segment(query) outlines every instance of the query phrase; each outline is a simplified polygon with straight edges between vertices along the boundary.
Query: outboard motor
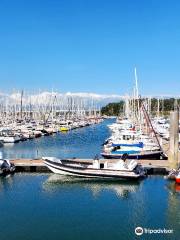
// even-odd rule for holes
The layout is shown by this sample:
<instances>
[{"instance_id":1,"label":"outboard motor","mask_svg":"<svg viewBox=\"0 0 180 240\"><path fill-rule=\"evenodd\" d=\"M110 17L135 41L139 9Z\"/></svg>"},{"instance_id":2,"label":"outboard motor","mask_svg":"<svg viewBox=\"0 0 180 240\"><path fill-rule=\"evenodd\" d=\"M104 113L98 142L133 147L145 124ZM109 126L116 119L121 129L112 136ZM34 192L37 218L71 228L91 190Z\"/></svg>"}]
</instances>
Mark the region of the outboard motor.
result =
<instances>
[{"instance_id":1,"label":"outboard motor","mask_svg":"<svg viewBox=\"0 0 180 240\"><path fill-rule=\"evenodd\" d=\"M11 161L3 159L3 156L1 151L0 153L0 167L1 171L3 174L10 173L15 171L15 165L11 163L9 162Z\"/></svg>"},{"instance_id":2,"label":"outboard motor","mask_svg":"<svg viewBox=\"0 0 180 240\"><path fill-rule=\"evenodd\" d=\"M135 173L142 175L140 176L142 177L146 177L147 175L147 170L140 165L138 163L137 165L134 169Z\"/></svg>"},{"instance_id":3,"label":"outboard motor","mask_svg":"<svg viewBox=\"0 0 180 240\"><path fill-rule=\"evenodd\" d=\"M7 160L3 160L3 164L2 162L1 168L2 170L9 169L10 168L10 164Z\"/></svg>"}]
</instances>

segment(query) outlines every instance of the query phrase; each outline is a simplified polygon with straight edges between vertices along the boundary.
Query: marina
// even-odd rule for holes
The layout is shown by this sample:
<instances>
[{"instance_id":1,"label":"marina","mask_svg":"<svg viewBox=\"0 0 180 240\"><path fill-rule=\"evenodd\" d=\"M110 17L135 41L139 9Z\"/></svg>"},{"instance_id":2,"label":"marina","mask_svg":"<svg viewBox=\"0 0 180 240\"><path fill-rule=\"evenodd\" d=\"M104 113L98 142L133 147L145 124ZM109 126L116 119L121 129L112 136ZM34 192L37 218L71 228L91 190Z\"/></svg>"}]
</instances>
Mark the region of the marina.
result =
<instances>
[{"instance_id":1,"label":"marina","mask_svg":"<svg viewBox=\"0 0 180 240\"><path fill-rule=\"evenodd\" d=\"M51 155L46 155L43 147L41 157L39 155L39 148L37 142L33 145L36 147L30 155L30 160L13 160L16 148L10 145L13 150L13 158L9 157L5 159L3 153L8 154L8 148L2 153L1 160L1 168L2 174L10 173L17 171L47 171L47 168L56 174L69 175L80 177L112 179L137 179L145 177L148 173L153 174L159 172L164 174L168 174L168 178L173 179L173 177L178 184L179 180L179 114L177 101L174 101L174 111L170 111L170 122L165 118L159 116L159 99L158 104L157 118L152 112L151 102L148 98L142 99L139 95L136 67L135 70L135 85L133 95L126 97L123 103L123 111L119 113L117 118L108 117L101 114L101 109L94 108L95 104L90 105L83 98L63 97L57 93L52 92L47 101L40 102L37 98L39 112L37 109L37 105L32 103L28 96L24 97L23 90L20 95L15 95L16 97L15 102L10 101L12 96L2 102L1 108L1 136L0 140L2 149L6 148L10 144L14 144L25 141L50 136L55 134L55 142L59 138L59 147L66 138L75 143L76 151L78 145L77 140L80 135L81 138L80 128L87 127L91 132L92 136L85 134L90 145L81 140L82 147L86 146L91 149L91 159L87 160L83 160L81 155L82 149L79 150L78 154L71 157L73 150L66 141L63 146L69 148L69 153L63 156L63 151L59 150L57 152L59 156L53 151ZM99 150L93 154L93 149L92 145L95 143L92 139L98 140L98 144L93 146ZM99 128L91 128L91 126L98 124ZM89 150L83 154L85 159L87 156ZM109 136L101 139L100 134ZM45 138L44 143L46 147L48 141ZM17 99L18 96L20 97L20 106ZM163 135L161 129L166 129ZM142 164L140 160L147 160ZM76 130L75 135L71 132ZM35 162L35 158L40 159ZM102 156L105 160L99 158ZM95 131L99 129L99 133ZM53 149L55 144L52 144ZM27 153L25 158L28 158Z\"/></svg>"},{"instance_id":2,"label":"marina","mask_svg":"<svg viewBox=\"0 0 180 240\"><path fill-rule=\"evenodd\" d=\"M179 46L180 0L171 1L156 0L146 1L96 1L71 0L39 1L8 0L0 2L0 70L0 220L0 240L180 240L180 79L179 62L180 50Z\"/></svg>"},{"instance_id":3,"label":"marina","mask_svg":"<svg viewBox=\"0 0 180 240\"><path fill-rule=\"evenodd\" d=\"M30 233L26 239L41 239L60 236L64 239L80 238L81 234L88 234L87 240L94 237L94 228L98 228L98 238L108 239L112 238L123 238L129 240L134 239L134 230L138 225L147 228L149 221L153 221L153 228L161 228L165 225L167 230L173 233L173 239L179 239L179 214L180 186L178 182L178 171L171 172L172 166L176 165L174 154L178 149L177 162L179 158L179 146L170 149L171 141L175 139L180 130L172 132L172 126L180 125L170 122L170 136L167 140L156 130L152 126L148 128L145 121L139 124L126 117L110 118L102 116L96 116L90 124L74 129L62 130L16 143L4 143L1 149L2 154L1 159L7 159L5 170L0 178L1 189L0 194L1 201L4 206L12 205L12 198L16 195L16 209L10 208L14 215L13 220L20 224L8 232L11 239L22 239ZM103 151L111 151L115 148L119 150L123 153L116 158L103 158ZM3 229L0 234L1 240L5 239L6 226L3 221L8 221L9 216L1 209L3 219L0 223ZM144 148L152 154L158 150L161 154L150 158L144 155L141 159L137 153ZM47 224L57 230L52 232L41 229ZM23 220L29 217L33 210L33 214L28 222ZM108 225L108 233L101 225ZM115 231L114 228L118 228L121 219L121 229ZM131 158L132 151L136 151L136 155ZM35 223L36 233L31 231ZM23 214L17 213L18 209L23 210ZM157 208L158 202L161 202L161 207ZM30 192L36 197L30 198ZM68 230L69 228L74 229L74 233ZM163 234L157 239L164 239ZM110 215L111 222L107 221ZM21 201L26 201L25 206ZM128 226L123 220L128 221ZM172 239L170 234L167 239ZM11 171L8 165L15 171ZM45 212L48 206L48 214ZM174 111L171 115L176 114Z\"/></svg>"},{"instance_id":4,"label":"marina","mask_svg":"<svg viewBox=\"0 0 180 240\"><path fill-rule=\"evenodd\" d=\"M119 159L121 158L123 154L127 154L126 158L131 158L139 161L137 162L147 169L149 173L159 172L160 173L166 174L170 171L171 167L167 158L169 144L166 139L161 138L161 137L157 131L158 136L154 137L140 132L138 126L127 119L117 119L113 118L104 120L100 117L92 124L87 124L87 130L83 130L82 128L71 131L64 133L62 131L54 133L53 135L49 134L47 138L39 138L32 140L24 141L19 145L12 145L9 143L2 148L2 153L4 157L9 159L16 167L16 171L48 171L45 166L42 158L46 156L52 156L58 158L70 159L72 161L77 161L80 163L87 163L91 164L97 156L98 160L101 164L115 162L114 158ZM116 157L114 153L108 157L102 152L102 148L109 152L109 149L116 149L117 153L119 154L119 148L122 153ZM140 155L131 155L131 151L138 152L142 149L146 149L150 152L141 159ZM88 150L84 152L83 148L87 147L90 147L91 151ZM108 161L102 160L101 155L106 158L108 158ZM160 155L154 155L159 150ZM46 150L45 146L48 144L50 144ZM84 139L86 139L86 144L84 144ZM130 160L125 160L129 164ZM143 124L140 129L144 128ZM108 137L111 132L112 136ZM160 140L161 142L164 145L160 145ZM66 147L68 151L66 154ZM78 150L78 143L79 147L79 153ZM96 126L92 126L95 124L96 122ZM60 148L57 148L59 144ZM147 126L146 131L147 133Z\"/></svg>"},{"instance_id":5,"label":"marina","mask_svg":"<svg viewBox=\"0 0 180 240\"><path fill-rule=\"evenodd\" d=\"M10 210L13 215L13 220L22 227L17 226L9 231L10 239L24 239L27 235L26 239L42 239L46 236L55 238L60 236L64 239L80 238L80 234L88 234L87 240L94 237L93 229L98 228L98 237L104 239L121 238L130 240L134 238L134 232L137 226L141 226L146 229L149 222L153 221L153 228L161 228L165 226L168 231L173 234L173 238L178 240L179 234L180 220L178 216L180 195L180 179L179 162L180 158L179 143L179 112L177 108L169 112L169 117L155 117L150 110L150 104L148 99L141 99L137 96L125 98L124 103L124 110L116 117L101 114L101 109L97 110L93 107L88 110L84 107L79 111L72 111L72 104L69 111L60 111L51 103L41 115L34 113L29 119L26 111L22 112L23 104L18 114L10 117L10 111L4 110L2 119L0 133L1 152L0 159L0 199L5 208L13 204L12 199L15 195L16 203L16 208ZM4 223L10 216L1 208L2 215L0 223L3 228L0 234L0 239L6 239L5 234L7 229ZM42 228L47 224L57 230L48 232ZM114 231L122 217L121 229ZM35 224L38 228L35 233L31 230ZM28 224L25 220L33 213ZM103 224L108 225L108 232L104 229ZM157 209L158 202L161 202L161 207ZM30 192L36 196L30 198ZM128 225L124 223L124 219L128 220ZM164 239L163 234L157 239ZM18 208L25 213L20 214ZM88 225L88 229L84 226L84 222ZM75 231L68 231L69 227ZM110 215L111 222L107 221ZM167 239L172 239L169 234ZM48 214L45 212L48 207ZM84 218L88 219L87 223ZM162 129L166 129L163 133ZM57 227L61 224L61 228Z\"/></svg>"},{"instance_id":6,"label":"marina","mask_svg":"<svg viewBox=\"0 0 180 240\"><path fill-rule=\"evenodd\" d=\"M76 129L99 123L103 120L100 113L100 109L96 103L93 99L87 100L81 97L67 96L63 96L56 92L48 93L41 93L34 95L28 95L21 91L13 94L9 96L0 96L0 147L3 147L3 144L13 143L17 143L21 141L32 140L43 136L47 136L61 132L67 132Z\"/></svg>"}]
</instances>

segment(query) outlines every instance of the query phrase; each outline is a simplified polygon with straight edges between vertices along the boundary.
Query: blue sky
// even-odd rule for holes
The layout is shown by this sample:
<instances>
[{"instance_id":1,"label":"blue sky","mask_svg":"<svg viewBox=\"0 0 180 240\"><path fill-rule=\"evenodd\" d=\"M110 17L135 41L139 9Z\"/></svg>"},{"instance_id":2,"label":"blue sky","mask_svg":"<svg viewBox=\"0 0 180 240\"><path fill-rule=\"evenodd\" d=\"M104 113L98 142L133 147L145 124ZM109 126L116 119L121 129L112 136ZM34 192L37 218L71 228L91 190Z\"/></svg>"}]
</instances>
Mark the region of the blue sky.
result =
<instances>
[{"instance_id":1,"label":"blue sky","mask_svg":"<svg viewBox=\"0 0 180 240\"><path fill-rule=\"evenodd\" d=\"M107 0L4 0L0 0L0 91L9 91L12 89L47 90L54 89L64 92L91 92L111 94L120 94L129 93L133 87L134 75L134 68L136 65L140 86L141 94L148 94L152 95L161 94L170 94L179 95L180 89L180 1L172 0Z\"/></svg>"}]
</instances>

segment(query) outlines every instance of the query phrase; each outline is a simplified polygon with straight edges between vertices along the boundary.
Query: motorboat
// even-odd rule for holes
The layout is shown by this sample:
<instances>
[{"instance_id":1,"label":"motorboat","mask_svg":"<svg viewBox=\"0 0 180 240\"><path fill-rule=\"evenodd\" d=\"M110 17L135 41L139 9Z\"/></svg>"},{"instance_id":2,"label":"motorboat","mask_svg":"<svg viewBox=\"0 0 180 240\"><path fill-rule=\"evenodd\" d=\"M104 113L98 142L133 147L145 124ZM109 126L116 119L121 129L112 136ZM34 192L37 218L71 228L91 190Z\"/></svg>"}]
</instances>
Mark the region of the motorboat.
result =
<instances>
[{"instance_id":1,"label":"motorboat","mask_svg":"<svg viewBox=\"0 0 180 240\"><path fill-rule=\"evenodd\" d=\"M15 132L11 130L4 129L0 131L0 141L3 141L3 143L15 143L20 141L21 140L19 135Z\"/></svg>"},{"instance_id":2,"label":"motorboat","mask_svg":"<svg viewBox=\"0 0 180 240\"><path fill-rule=\"evenodd\" d=\"M127 153L128 155L127 159L167 159L167 156L162 152L164 151L158 150L152 150L150 149L144 150L140 148L135 146L131 147L127 146L116 146L118 147L113 147L113 149L109 151L105 151L100 154L106 159L118 159L124 156L122 155Z\"/></svg>"},{"instance_id":3,"label":"motorboat","mask_svg":"<svg viewBox=\"0 0 180 240\"><path fill-rule=\"evenodd\" d=\"M15 165L8 160L7 159L3 159L2 154L0 151L0 175L5 175L11 173L13 173L15 170Z\"/></svg>"},{"instance_id":4,"label":"motorboat","mask_svg":"<svg viewBox=\"0 0 180 240\"><path fill-rule=\"evenodd\" d=\"M11 135L7 136L2 136L0 137L0 141L3 141L5 143L15 143L20 141L20 137L17 135Z\"/></svg>"},{"instance_id":5,"label":"motorboat","mask_svg":"<svg viewBox=\"0 0 180 240\"><path fill-rule=\"evenodd\" d=\"M145 177L146 173L143 167L134 160L131 161L127 163L126 160L127 156L126 156L122 159L120 159L116 161L111 162L107 160L106 161L102 161L98 159L94 159L93 161L89 163L71 159L59 159L52 157L43 157L44 162L47 167L53 172L58 174L67 175L77 176L81 177L94 178L108 179L110 180L115 179L119 180L126 179L132 179L136 180L140 178Z\"/></svg>"},{"instance_id":6,"label":"motorboat","mask_svg":"<svg viewBox=\"0 0 180 240\"><path fill-rule=\"evenodd\" d=\"M68 126L61 126L59 130L62 132L66 132L70 130Z\"/></svg>"},{"instance_id":7,"label":"motorboat","mask_svg":"<svg viewBox=\"0 0 180 240\"><path fill-rule=\"evenodd\" d=\"M103 147L101 155L106 159L120 159L123 155L124 154L128 154L128 159L167 159L166 155L163 151L161 147L159 142L152 136L154 135L149 135L142 132L142 126L137 126L131 122L131 121L126 118L127 119L119 120L118 122L108 126L111 130L112 131L112 135L103 143Z\"/></svg>"}]
</instances>

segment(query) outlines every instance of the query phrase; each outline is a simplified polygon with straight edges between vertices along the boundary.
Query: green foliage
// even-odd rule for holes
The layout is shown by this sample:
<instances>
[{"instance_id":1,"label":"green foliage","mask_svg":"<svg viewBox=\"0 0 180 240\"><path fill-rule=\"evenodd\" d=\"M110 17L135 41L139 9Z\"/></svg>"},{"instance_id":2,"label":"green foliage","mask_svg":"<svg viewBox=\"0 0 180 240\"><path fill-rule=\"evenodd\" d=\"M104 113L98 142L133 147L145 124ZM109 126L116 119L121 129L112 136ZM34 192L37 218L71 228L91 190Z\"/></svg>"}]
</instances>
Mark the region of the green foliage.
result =
<instances>
[{"instance_id":1,"label":"green foliage","mask_svg":"<svg viewBox=\"0 0 180 240\"><path fill-rule=\"evenodd\" d=\"M159 111L163 113L166 113L172 110L177 106L180 106L180 99L170 98L164 99L160 99L152 98L151 101L151 111L152 113L156 113L158 110L158 104L159 106ZM125 102L123 101L119 101L121 102L114 103L110 103L108 104L104 107L102 107L101 112L103 115L112 116L117 116L121 114L122 114L123 110L124 110L124 106ZM144 98L143 102L145 100Z\"/></svg>"},{"instance_id":2,"label":"green foliage","mask_svg":"<svg viewBox=\"0 0 180 240\"><path fill-rule=\"evenodd\" d=\"M110 103L104 107L102 107L101 112L103 115L112 116L117 116L121 113L123 112L124 105L124 101L121 101L117 103Z\"/></svg>"},{"instance_id":3,"label":"green foliage","mask_svg":"<svg viewBox=\"0 0 180 240\"><path fill-rule=\"evenodd\" d=\"M175 109L173 108L177 105L175 104L179 105L180 103L180 99L170 98L166 99L159 99L159 111L162 112L168 112ZM157 112L158 110L158 99L154 98L152 99L151 100L151 111L153 112Z\"/></svg>"}]
</instances>

